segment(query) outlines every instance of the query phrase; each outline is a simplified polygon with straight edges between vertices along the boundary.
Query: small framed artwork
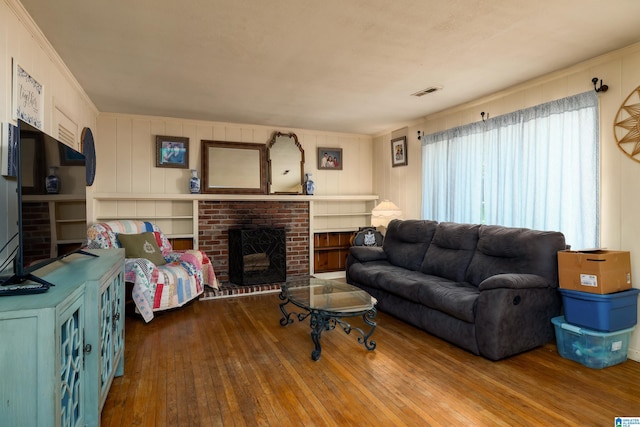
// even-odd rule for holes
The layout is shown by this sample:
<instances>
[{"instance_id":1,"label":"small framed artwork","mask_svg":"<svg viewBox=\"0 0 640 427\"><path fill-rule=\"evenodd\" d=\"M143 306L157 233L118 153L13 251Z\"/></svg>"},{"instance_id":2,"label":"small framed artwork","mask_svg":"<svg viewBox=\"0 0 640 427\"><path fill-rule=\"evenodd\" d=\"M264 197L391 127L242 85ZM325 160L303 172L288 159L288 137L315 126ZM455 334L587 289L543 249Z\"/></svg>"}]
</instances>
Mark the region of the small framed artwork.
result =
<instances>
[{"instance_id":1,"label":"small framed artwork","mask_svg":"<svg viewBox=\"0 0 640 427\"><path fill-rule=\"evenodd\" d=\"M20 119L41 130L43 129L44 106L44 90L43 85L34 78L13 59L13 115L14 119Z\"/></svg>"},{"instance_id":2,"label":"small framed artwork","mask_svg":"<svg viewBox=\"0 0 640 427\"><path fill-rule=\"evenodd\" d=\"M391 140L392 162L392 167L403 166L408 165L407 156L407 149L406 136L402 136Z\"/></svg>"},{"instance_id":3,"label":"small framed artwork","mask_svg":"<svg viewBox=\"0 0 640 427\"><path fill-rule=\"evenodd\" d=\"M331 170L343 170L343 165L342 148L330 148L320 147L317 149L318 165L318 169Z\"/></svg>"},{"instance_id":4,"label":"small framed artwork","mask_svg":"<svg viewBox=\"0 0 640 427\"><path fill-rule=\"evenodd\" d=\"M189 154L189 138L185 137L161 136L156 136L156 167L179 168L188 168Z\"/></svg>"}]
</instances>

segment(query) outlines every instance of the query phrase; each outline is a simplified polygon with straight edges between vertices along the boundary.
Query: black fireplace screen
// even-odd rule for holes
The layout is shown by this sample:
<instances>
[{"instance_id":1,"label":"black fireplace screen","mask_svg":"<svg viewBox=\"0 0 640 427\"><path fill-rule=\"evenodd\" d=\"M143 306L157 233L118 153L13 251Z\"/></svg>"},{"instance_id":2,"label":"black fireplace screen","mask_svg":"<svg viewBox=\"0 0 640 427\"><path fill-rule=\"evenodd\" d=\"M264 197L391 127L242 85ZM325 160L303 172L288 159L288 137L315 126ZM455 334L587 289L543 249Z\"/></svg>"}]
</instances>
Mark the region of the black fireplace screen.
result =
<instances>
[{"instance_id":1,"label":"black fireplace screen","mask_svg":"<svg viewBox=\"0 0 640 427\"><path fill-rule=\"evenodd\" d=\"M285 230L281 228L260 228L256 229L229 229L229 278L231 283L242 285L249 285L282 282L286 281L286 243Z\"/></svg>"}]
</instances>

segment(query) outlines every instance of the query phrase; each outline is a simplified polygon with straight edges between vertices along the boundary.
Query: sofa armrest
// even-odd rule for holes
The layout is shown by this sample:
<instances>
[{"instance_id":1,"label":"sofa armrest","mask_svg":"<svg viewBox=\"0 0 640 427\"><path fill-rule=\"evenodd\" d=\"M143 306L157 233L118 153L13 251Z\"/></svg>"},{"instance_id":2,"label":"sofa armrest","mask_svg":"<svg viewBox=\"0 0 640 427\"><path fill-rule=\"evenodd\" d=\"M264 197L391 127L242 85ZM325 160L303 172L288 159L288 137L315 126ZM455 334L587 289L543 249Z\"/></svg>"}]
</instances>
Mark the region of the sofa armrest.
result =
<instances>
[{"instance_id":1,"label":"sofa armrest","mask_svg":"<svg viewBox=\"0 0 640 427\"><path fill-rule=\"evenodd\" d=\"M497 274L486 279L479 284L478 289L481 291L504 288L509 289L545 288L550 287L550 283L543 277L535 274Z\"/></svg>"},{"instance_id":2,"label":"sofa armrest","mask_svg":"<svg viewBox=\"0 0 640 427\"><path fill-rule=\"evenodd\" d=\"M349 248L350 253L356 260L360 262L364 262L382 260L386 260L387 256L382 247L353 246Z\"/></svg>"},{"instance_id":3,"label":"sofa armrest","mask_svg":"<svg viewBox=\"0 0 640 427\"><path fill-rule=\"evenodd\" d=\"M497 360L532 349L553 340L554 334L551 319L560 313L561 305L560 293L543 277L531 274L502 274L486 278L479 286L480 290L475 309L475 324L476 338L480 354L492 360Z\"/></svg>"}]
</instances>

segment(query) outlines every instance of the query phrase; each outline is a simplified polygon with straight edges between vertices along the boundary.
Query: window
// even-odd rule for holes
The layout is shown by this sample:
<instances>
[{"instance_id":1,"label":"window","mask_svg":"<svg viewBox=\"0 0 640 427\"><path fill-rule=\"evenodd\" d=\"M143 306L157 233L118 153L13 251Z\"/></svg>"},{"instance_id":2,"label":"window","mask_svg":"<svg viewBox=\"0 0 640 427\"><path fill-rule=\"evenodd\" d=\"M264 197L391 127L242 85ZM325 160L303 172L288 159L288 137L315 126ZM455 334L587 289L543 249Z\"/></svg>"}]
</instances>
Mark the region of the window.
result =
<instances>
[{"instance_id":1,"label":"window","mask_svg":"<svg viewBox=\"0 0 640 427\"><path fill-rule=\"evenodd\" d=\"M423 137L423 218L444 221L490 224L546 230L562 231L568 244L575 248L597 247L599 243L599 155L598 104L597 93L590 92L551 102L523 110L430 135Z\"/></svg>"}]
</instances>

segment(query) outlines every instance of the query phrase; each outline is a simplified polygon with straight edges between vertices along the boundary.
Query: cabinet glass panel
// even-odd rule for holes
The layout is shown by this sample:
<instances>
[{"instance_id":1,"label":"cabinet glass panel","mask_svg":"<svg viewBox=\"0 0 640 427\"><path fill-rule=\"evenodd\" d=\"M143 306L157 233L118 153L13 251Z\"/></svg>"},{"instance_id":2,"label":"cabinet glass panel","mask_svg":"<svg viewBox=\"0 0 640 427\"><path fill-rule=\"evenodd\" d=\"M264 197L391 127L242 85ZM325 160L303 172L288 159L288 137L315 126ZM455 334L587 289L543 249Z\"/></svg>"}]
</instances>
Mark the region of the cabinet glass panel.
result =
<instances>
[{"instance_id":1,"label":"cabinet glass panel","mask_svg":"<svg viewBox=\"0 0 640 427\"><path fill-rule=\"evenodd\" d=\"M81 307L77 307L67 319L63 320L60 332L61 360L60 371L61 409L61 426L78 426L83 424L83 383L84 379L83 372L83 337L82 326L84 322Z\"/></svg>"},{"instance_id":2,"label":"cabinet glass panel","mask_svg":"<svg viewBox=\"0 0 640 427\"><path fill-rule=\"evenodd\" d=\"M101 378L100 387L101 390L107 385L113 368L113 340L112 342L113 334L113 298L111 286L107 286L102 293L100 299L100 315L101 329L100 352L100 380Z\"/></svg>"},{"instance_id":3,"label":"cabinet glass panel","mask_svg":"<svg viewBox=\"0 0 640 427\"><path fill-rule=\"evenodd\" d=\"M121 273L116 276L110 288L113 293L113 342L114 348L113 352L116 356L124 346L124 289L124 283L123 274Z\"/></svg>"}]
</instances>

